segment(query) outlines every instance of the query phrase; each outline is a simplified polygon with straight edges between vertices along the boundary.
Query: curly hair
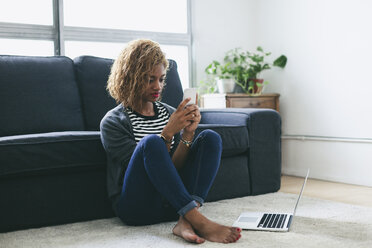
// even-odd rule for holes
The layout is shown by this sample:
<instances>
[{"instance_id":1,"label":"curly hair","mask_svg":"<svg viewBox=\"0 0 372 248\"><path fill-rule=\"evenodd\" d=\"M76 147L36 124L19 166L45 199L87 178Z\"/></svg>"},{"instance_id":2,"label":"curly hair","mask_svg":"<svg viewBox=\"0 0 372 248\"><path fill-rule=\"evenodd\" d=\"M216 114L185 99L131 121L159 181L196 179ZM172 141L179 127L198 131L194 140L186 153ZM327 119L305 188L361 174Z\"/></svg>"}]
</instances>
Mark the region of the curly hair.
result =
<instances>
[{"instance_id":1,"label":"curly hair","mask_svg":"<svg viewBox=\"0 0 372 248\"><path fill-rule=\"evenodd\" d=\"M141 39L129 42L127 46L122 50L117 59L113 63L107 85L107 89L112 97L116 100L117 103L123 103L124 106L134 109L142 109L142 104L141 97L150 79L150 75L156 66L162 64L167 71L169 63L168 62L158 43L147 39Z\"/></svg>"}]
</instances>

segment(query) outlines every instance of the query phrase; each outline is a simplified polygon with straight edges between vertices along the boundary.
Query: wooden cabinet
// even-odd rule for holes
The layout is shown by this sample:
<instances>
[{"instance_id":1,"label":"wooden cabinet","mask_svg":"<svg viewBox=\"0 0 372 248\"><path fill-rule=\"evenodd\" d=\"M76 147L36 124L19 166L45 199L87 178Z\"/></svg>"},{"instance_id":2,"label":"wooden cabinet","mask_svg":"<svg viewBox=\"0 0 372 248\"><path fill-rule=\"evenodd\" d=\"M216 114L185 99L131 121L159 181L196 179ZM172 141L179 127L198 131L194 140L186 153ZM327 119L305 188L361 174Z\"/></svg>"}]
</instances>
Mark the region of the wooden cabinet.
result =
<instances>
[{"instance_id":1,"label":"wooden cabinet","mask_svg":"<svg viewBox=\"0 0 372 248\"><path fill-rule=\"evenodd\" d=\"M246 94L226 94L226 107L235 108L268 108L273 109L279 112L279 94L264 94L257 96L250 96Z\"/></svg>"}]
</instances>

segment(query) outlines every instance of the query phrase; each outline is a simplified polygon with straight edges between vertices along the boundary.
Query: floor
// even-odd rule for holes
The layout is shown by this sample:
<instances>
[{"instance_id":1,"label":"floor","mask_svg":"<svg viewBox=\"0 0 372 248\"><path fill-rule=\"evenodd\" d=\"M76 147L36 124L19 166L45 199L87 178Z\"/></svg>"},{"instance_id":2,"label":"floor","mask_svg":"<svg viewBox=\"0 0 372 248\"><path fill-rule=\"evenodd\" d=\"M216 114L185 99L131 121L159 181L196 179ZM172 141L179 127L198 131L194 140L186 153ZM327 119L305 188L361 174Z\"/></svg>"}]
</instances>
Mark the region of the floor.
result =
<instances>
[{"instance_id":1,"label":"floor","mask_svg":"<svg viewBox=\"0 0 372 248\"><path fill-rule=\"evenodd\" d=\"M313 179L308 179L305 189L303 194L310 197L318 198L335 201L356 205L372 207L372 187L367 187L347 184L331 182ZM284 175L282 177L282 183L281 187L280 192L290 193L294 193L298 194L300 192L304 179L302 178Z\"/></svg>"}]
</instances>

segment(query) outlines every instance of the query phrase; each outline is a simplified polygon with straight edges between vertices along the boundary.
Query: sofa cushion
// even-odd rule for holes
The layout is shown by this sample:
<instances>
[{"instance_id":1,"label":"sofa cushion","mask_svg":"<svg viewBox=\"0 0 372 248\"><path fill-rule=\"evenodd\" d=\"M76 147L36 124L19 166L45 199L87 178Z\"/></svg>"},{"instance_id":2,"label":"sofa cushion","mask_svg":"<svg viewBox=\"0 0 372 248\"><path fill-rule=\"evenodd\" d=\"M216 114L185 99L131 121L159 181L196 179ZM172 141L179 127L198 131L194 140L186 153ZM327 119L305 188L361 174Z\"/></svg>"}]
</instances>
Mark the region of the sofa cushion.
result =
<instances>
[{"instance_id":1,"label":"sofa cushion","mask_svg":"<svg viewBox=\"0 0 372 248\"><path fill-rule=\"evenodd\" d=\"M74 73L73 63L71 59L61 56L50 57L16 56L1 55L0 60L0 136L6 136L22 134L42 133L47 132L84 130L81 105Z\"/></svg>"},{"instance_id":2,"label":"sofa cushion","mask_svg":"<svg viewBox=\"0 0 372 248\"><path fill-rule=\"evenodd\" d=\"M195 136L202 131L206 129L210 129L215 131L221 136L223 149L222 152L222 157L229 157L242 154L247 152L249 148L248 130L245 125L234 125L212 124L199 124L198 128L197 128Z\"/></svg>"},{"instance_id":3,"label":"sofa cushion","mask_svg":"<svg viewBox=\"0 0 372 248\"><path fill-rule=\"evenodd\" d=\"M23 175L46 173L53 171L57 171L70 170L76 168L83 168L100 165L104 165L106 161L106 156L101 143L99 132L76 131L70 132L57 132L37 134L9 136L0 138L0 177L8 176Z\"/></svg>"},{"instance_id":4,"label":"sofa cushion","mask_svg":"<svg viewBox=\"0 0 372 248\"><path fill-rule=\"evenodd\" d=\"M111 97L106 89L107 82L110 72L111 67L113 63L113 59L108 59L90 56L81 56L74 59L75 70L78 83L83 106L84 118L86 130L94 131L99 130L99 124L104 115L111 109L117 105L114 99Z\"/></svg>"}]
</instances>

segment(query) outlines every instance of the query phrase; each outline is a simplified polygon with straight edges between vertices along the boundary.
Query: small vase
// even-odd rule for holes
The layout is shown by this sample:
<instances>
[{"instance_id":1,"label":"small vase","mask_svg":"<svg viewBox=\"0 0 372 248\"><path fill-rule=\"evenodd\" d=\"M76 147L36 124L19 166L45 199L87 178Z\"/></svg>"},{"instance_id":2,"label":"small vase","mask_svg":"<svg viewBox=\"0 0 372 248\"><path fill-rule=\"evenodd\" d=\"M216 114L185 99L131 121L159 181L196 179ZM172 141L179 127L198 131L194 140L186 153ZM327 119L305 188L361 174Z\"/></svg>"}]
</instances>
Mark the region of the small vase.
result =
<instances>
[{"instance_id":1,"label":"small vase","mask_svg":"<svg viewBox=\"0 0 372 248\"><path fill-rule=\"evenodd\" d=\"M234 79L218 79L217 81L217 85L219 93L230 93L234 91L234 87L235 83Z\"/></svg>"}]
</instances>

